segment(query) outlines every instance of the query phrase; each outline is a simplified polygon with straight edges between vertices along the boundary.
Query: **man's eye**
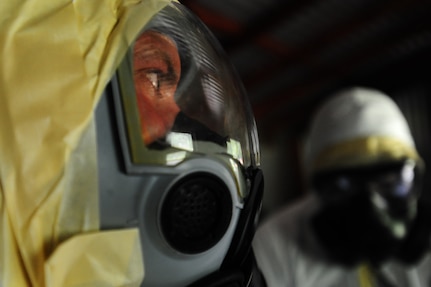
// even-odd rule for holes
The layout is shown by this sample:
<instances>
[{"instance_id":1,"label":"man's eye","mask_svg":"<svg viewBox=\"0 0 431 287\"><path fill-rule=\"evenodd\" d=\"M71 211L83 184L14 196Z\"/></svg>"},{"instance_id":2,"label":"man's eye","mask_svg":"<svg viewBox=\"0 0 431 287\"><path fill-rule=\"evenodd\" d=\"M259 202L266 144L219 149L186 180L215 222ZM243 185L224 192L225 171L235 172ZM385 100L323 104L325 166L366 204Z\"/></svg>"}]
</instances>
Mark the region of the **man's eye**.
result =
<instances>
[{"instance_id":1,"label":"man's eye","mask_svg":"<svg viewBox=\"0 0 431 287\"><path fill-rule=\"evenodd\" d=\"M162 73L158 71L148 71L150 72L146 72L145 75L147 78L151 83L156 90L157 90L161 87L160 86L162 75Z\"/></svg>"}]
</instances>

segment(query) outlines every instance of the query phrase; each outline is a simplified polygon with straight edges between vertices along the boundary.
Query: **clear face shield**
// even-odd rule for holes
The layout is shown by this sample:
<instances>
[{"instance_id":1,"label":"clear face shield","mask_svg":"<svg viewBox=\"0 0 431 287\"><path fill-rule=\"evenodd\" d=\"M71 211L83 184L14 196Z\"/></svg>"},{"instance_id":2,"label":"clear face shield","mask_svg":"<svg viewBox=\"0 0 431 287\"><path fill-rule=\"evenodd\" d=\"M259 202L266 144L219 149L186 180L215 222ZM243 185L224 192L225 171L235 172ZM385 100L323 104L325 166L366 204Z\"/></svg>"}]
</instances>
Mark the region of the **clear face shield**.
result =
<instances>
[{"instance_id":1,"label":"clear face shield","mask_svg":"<svg viewBox=\"0 0 431 287\"><path fill-rule=\"evenodd\" d=\"M249 274L250 245L259 211L262 194L262 175L259 169L259 148L255 122L241 83L214 37L200 21L179 4L171 3L157 14L142 30L124 58L100 102L96 112L96 126L97 130L101 229L139 228L145 272L145 278L142 286L187 286L193 284L209 286L205 278L210 277L213 283L219 279L214 274L222 273L232 278L242 286L246 286Z\"/></svg>"}]
</instances>

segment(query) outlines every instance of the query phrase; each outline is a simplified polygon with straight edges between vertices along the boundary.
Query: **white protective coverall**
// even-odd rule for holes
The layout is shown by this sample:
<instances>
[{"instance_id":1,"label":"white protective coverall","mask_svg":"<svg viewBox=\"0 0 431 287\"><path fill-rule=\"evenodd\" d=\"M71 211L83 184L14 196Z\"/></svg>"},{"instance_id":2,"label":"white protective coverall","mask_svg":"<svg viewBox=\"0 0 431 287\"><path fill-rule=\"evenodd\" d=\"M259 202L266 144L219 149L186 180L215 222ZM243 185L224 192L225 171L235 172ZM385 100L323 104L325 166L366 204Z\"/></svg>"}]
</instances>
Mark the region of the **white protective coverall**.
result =
<instances>
[{"instance_id":1,"label":"white protective coverall","mask_svg":"<svg viewBox=\"0 0 431 287\"><path fill-rule=\"evenodd\" d=\"M413 266L406 266L394 260L384 262L379 271L386 277L387 285L380 284L367 264L358 264L349 267L329 261L327 251L319 242L309 222L322 203L315 192L309 192L306 196L292 206L288 206L263 222L258 229L253 244L258 264L269 287L356 287L389 286L416 287L431 286L431 258L428 254L422 258L418 264ZM335 167L339 168L370 165L384 161L406 157L414 160L419 163L421 161L416 152L414 143L405 119L396 105L390 98L378 91L360 88L340 92L323 106L317 114L311 128L304 156L308 176L317 171Z\"/></svg>"}]
</instances>

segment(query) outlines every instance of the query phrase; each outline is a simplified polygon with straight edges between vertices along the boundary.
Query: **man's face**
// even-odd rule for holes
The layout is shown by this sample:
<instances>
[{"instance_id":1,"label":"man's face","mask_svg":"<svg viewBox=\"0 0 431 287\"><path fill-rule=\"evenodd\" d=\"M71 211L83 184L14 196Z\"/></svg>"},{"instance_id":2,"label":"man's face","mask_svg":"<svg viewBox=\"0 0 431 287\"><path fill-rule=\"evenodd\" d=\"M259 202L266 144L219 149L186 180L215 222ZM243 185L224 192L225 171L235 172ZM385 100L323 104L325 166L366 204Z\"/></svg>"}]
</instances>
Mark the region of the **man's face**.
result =
<instances>
[{"instance_id":1,"label":"man's face","mask_svg":"<svg viewBox=\"0 0 431 287\"><path fill-rule=\"evenodd\" d=\"M408 236L415 219L418 194L418 188L415 183L414 163L406 162L400 162L382 165L357 168L341 169L323 173L315 176L313 180L313 187L319 197L321 205L312 218L312 225L318 239L325 247L329 255L334 261L350 266L364 260L374 264L378 264L397 254L401 247L404 239Z\"/></svg>"},{"instance_id":2,"label":"man's face","mask_svg":"<svg viewBox=\"0 0 431 287\"><path fill-rule=\"evenodd\" d=\"M414 186L415 175L414 171L415 163L408 161L407 162L388 165L379 167L360 168L336 172L322 176L315 182L315 186L318 190L324 202L336 200L342 202L344 197L346 201L362 194L369 202L375 216L375 220L387 228L394 238L400 239L406 236L410 224L416 215L417 190Z\"/></svg>"},{"instance_id":3,"label":"man's face","mask_svg":"<svg viewBox=\"0 0 431 287\"><path fill-rule=\"evenodd\" d=\"M170 38L155 31L146 31L137 40L134 47L134 79L141 124L141 133L145 144L149 144L158 139L164 137L166 133L172 126L179 109L175 101L174 96L180 76L181 67L178 51L176 46Z\"/></svg>"}]
</instances>

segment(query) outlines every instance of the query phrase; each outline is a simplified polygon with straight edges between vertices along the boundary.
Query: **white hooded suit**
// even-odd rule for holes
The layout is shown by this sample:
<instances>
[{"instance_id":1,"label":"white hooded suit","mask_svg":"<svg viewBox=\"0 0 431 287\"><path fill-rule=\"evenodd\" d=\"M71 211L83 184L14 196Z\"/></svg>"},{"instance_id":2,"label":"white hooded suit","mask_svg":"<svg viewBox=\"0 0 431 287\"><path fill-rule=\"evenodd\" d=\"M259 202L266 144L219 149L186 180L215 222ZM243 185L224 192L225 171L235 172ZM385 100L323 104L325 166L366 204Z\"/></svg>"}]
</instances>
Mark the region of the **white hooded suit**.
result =
<instances>
[{"instance_id":1,"label":"white hooded suit","mask_svg":"<svg viewBox=\"0 0 431 287\"><path fill-rule=\"evenodd\" d=\"M310 192L298 202L283 209L262 223L256 233L253 245L257 261L269 287L370 287L385 286L420 287L431 286L431 257L427 254L414 266L406 266L395 260L389 260L380 266L379 271L384 277L383 282L364 262L351 266L344 266L331 261L330 255L318 240L310 223L312 217L321 206L321 202L315 192ZM306 145L304 157L306 173L309 177L316 172L334 169L368 166L383 162L394 161L404 158L412 159L419 165L423 165L418 155L406 121L395 103L388 97L378 91L360 88L356 88L339 93L333 97L319 110L314 119Z\"/></svg>"}]
</instances>

